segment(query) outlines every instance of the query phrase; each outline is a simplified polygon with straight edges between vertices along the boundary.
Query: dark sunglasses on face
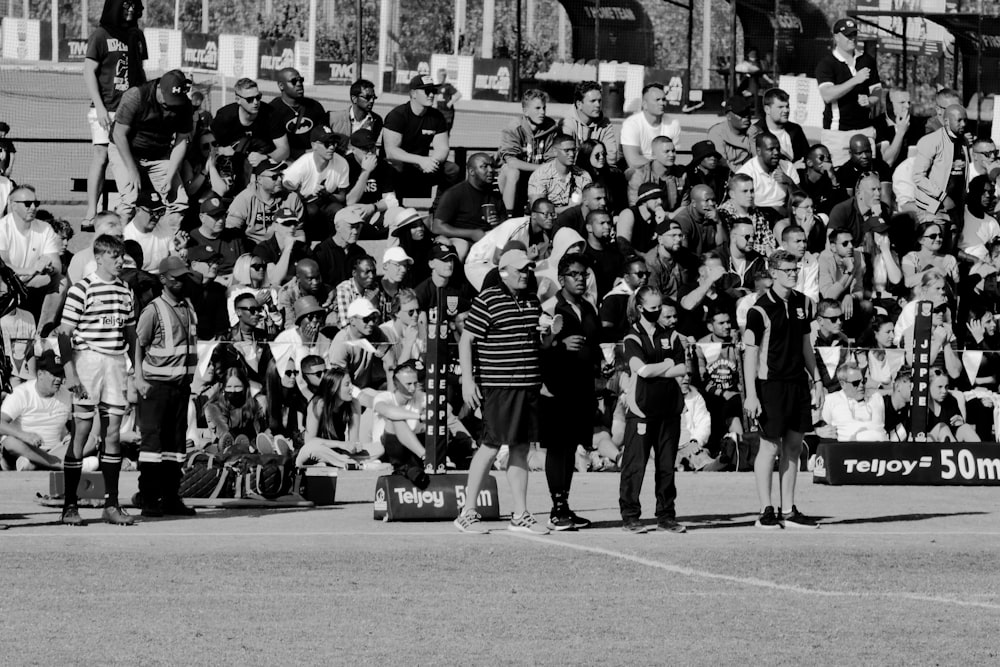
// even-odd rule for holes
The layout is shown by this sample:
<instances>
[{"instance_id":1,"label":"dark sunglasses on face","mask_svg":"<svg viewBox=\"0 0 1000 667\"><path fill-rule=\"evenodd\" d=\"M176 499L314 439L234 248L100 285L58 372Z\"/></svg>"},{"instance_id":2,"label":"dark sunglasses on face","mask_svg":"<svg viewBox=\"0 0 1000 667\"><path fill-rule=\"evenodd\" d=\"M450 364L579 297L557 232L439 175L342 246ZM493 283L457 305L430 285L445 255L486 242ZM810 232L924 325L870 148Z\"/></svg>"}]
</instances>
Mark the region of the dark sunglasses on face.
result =
<instances>
[{"instance_id":1,"label":"dark sunglasses on face","mask_svg":"<svg viewBox=\"0 0 1000 667\"><path fill-rule=\"evenodd\" d=\"M370 315L360 319L364 322L370 324L378 323L379 318L378 314L374 313Z\"/></svg>"},{"instance_id":2,"label":"dark sunglasses on face","mask_svg":"<svg viewBox=\"0 0 1000 667\"><path fill-rule=\"evenodd\" d=\"M251 263L250 268L254 270L262 270L265 268L265 264L252 264Z\"/></svg>"},{"instance_id":3,"label":"dark sunglasses on face","mask_svg":"<svg viewBox=\"0 0 1000 667\"><path fill-rule=\"evenodd\" d=\"M374 93L370 95L360 95L356 96L360 99L363 99L369 101L373 101L377 99L377 97Z\"/></svg>"},{"instance_id":4,"label":"dark sunglasses on face","mask_svg":"<svg viewBox=\"0 0 1000 667\"><path fill-rule=\"evenodd\" d=\"M289 219L287 220L283 220L278 223L281 225L287 227L296 227L302 223L297 219Z\"/></svg>"},{"instance_id":5,"label":"dark sunglasses on face","mask_svg":"<svg viewBox=\"0 0 1000 667\"><path fill-rule=\"evenodd\" d=\"M260 102L263 96L260 92L256 95L252 96L245 96L237 95L235 96L249 103L256 102Z\"/></svg>"},{"instance_id":6,"label":"dark sunglasses on face","mask_svg":"<svg viewBox=\"0 0 1000 667\"><path fill-rule=\"evenodd\" d=\"M635 271L637 272L632 272L632 275L634 275L640 278L644 278L649 276L649 272L647 271Z\"/></svg>"},{"instance_id":7,"label":"dark sunglasses on face","mask_svg":"<svg viewBox=\"0 0 1000 667\"><path fill-rule=\"evenodd\" d=\"M34 207L39 207L41 203L39 200L13 200L14 202L22 205L27 208Z\"/></svg>"},{"instance_id":8,"label":"dark sunglasses on face","mask_svg":"<svg viewBox=\"0 0 1000 667\"><path fill-rule=\"evenodd\" d=\"M936 240L941 239L941 234L937 233L932 233L934 234L927 234L922 237L925 239Z\"/></svg>"},{"instance_id":9,"label":"dark sunglasses on face","mask_svg":"<svg viewBox=\"0 0 1000 667\"><path fill-rule=\"evenodd\" d=\"M831 322L840 322L844 320L843 315L830 316L826 315L820 315L821 318L829 320Z\"/></svg>"},{"instance_id":10,"label":"dark sunglasses on face","mask_svg":"<svg viewBox=\"0 0 1000 667\"><path fill-rule=\"evenodd\" d=\"M294 85L304 83L304 78L302 77L296 77L288 79L288 82Z\"/></svg>"},{"instance_id":11,"label":"dark sunglasses on face","mask_svg":"<svg viewBox=\"0 0 1000 667\"><path fill-rule=\"evenodd\" d=\"M297 370L291 369L285 371L285 377L294 377L299 375L301 373Z\"/></svg>"},{"instance_id":12,"label":"dark sunglasses on face","mask_svg":"<svg viewBox=\"0 0 1000 667\"><path fill-rule=\"evenodd\" d=\"M264 310L259 306L255 306L251 307L238 307L239 310L247 312L253 314L259 314Z\"/></svg>"},{"instance_id":13,"label":"dark sunglasses on face","mask_svg":"<svg viewBox=\"0 0 1000 667\"><path fill-rule=\"evenodd\" d=\"M864 378L860 378L852 381L850 380L846 380L845 383L854 387L855 388L860 388L864 382Z\"/></svg>"}]
</instances>

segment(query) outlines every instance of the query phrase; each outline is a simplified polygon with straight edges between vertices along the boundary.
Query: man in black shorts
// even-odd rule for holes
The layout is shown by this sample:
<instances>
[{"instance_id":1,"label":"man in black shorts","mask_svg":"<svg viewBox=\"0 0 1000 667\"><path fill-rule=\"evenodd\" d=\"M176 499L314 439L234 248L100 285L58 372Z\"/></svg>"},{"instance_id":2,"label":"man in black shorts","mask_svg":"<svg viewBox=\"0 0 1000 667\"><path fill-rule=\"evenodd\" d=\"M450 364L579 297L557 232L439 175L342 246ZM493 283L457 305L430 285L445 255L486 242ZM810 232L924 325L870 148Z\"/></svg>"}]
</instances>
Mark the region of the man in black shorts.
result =
<instances>
[{"instance_id":1,"label":"man in black shorts","mask_svg":"<svg viewBox=\"0 0 1000 667\"><path fill-rule=\"evenodd\" d=\"M476 501L483 482L501 446L509 446L507 477L512 491L513 511L508 530L533 534L548 534L548 529L538 523L526 508L528 473L527 457L531 444L539 440L539 404L541 383L539 321L541 310L539 299L527 286L535 265L523 250L507 250L498 261L502 284L484 289L474 300L459 342L463 400L471 409L482 408L483 428L480 445L470 465L466 491L468 502L454 522L459 531L477 534L489 533L476 511ZM474 376L473 351L475 345L478 374Z\"/></svg>"},{"instance_id":2,"label":"man in black shorts","mask_svg":"<svg viewBox=\"0 0 1000 667\"><path fill-rule=\"evenodd\" d=\"M813 318L812 302L794 289L799 271L796 257L781 248L770 255L767 265L774 282L772 288L760 296L748 313L744 342L745 347L744 360L746 397L745 410L750 419L760 419L760 447L753 466L761 510L755 526L767 529L790 527L817 528L816 520L799 513L794 501L795 485L804 433L812 427L811 403L822 401L823 389L810 339L810 323ZM779 455L780 504L776 513L771 501L772 479L775 457ZM781 514L781 506L789 508L789 512Z\"/></svg>"}]
</instances>

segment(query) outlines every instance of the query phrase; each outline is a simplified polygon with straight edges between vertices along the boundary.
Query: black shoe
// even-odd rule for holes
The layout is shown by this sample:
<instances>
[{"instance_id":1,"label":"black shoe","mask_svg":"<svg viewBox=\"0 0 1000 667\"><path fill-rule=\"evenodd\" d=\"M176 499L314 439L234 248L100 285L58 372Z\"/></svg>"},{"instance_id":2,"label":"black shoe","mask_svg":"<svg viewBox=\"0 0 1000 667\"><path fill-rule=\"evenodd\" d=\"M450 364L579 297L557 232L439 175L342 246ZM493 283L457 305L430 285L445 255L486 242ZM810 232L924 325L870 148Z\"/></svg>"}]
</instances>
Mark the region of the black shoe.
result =
<instances>
[{"instance_id":1,"label":"black shoe","mask_svg":"<svg viewBox=\"0 0 1000 667\"><path fill-rule=\"evenodd\" d=\"M137 493L132 496L132 503L134 507L140 510L140 515L147 518L159 518L165 516L161 504L158 500L147 500L141 493Z\"/></svg>"},{"instance_id":2,"label":"black shoe","mask_svg":"<svg viewBox=\"0 0 1000 667\"><path fill-rule=\"evenodd\" d=\"M169 500L164 500L162 507L162 514L170 516L194 516L197 514L195 509L184 504L181 498L176 498Z\"/></svg>"},{"instance_id":3,"label":"black shoe","mask_svg":"<svg viewBox=\"0 0 1000 667\"><path fill-rule=\"evenodd\" d=\"M83 526L87 524L81 517L79 513L78 507L75 503L64 507L60 518L60 522L65 525L76 526Z\"/></svg>"},{"instance_id":4,"label":"black shoe","mask_svg":"<svg viewBox=\"0 0 1000 667\"><path fill-rule=\"evenodd\" d=\"M815 529L819 527L817 520L800 513L793 504L791 513L782 516L784 526L795 528Z\"/></svg>"},{"instance_id":5,"label":"black shoe","mask_svg":"<svg viewBox=\"0 0 1000 667\"><path fill-rule=\"evenodd\" d=\"M550 530L559 531L575 530L573 519L569 515L567 507L552 507L547 525Z\"/></svg>"},{"instance_id":6,"label":"black shoe","mask_svg":"<svg viewBox=\"0 0 1000 667\"><path fill-rule=\"evenodd\" d=\"M772 506L767 506L755 522L756 527L764 529L779 529L783 528L781 523Z\"/></svg>"},{"instance_id":7,"label":"black shoe","mask_svg":"<svg viewBox=\"0 0 1000 667\"><path fill-rule=\"evenodd\" d=\"M664 531L677 534L681 534L686 533L686 527L670 517L658 520L657 525L657 531Z\"/></svg>"},{"instance_id":8,"label":"black shoe","mask_svg":"<svg viewBox=\"0 0 1000 667\"><path fill-rule=\"evenodd\" d=\"M622 527L624 531L636 534L643 534L647 532L646 528L637 518L631 518L629 519L624 519Z\"/></svg>"},{"instance_id":9,"label":"black shoe","mask_svg":"<svg viewBox=\"0 0 1000 667\"><path fill-rule=\"evenodd\" d=\"M566 510L566 515L572 520L574 529L584 529L588 528L592 525L591 521L578 515L568 508Z\"/></svg>"}]
</instances>

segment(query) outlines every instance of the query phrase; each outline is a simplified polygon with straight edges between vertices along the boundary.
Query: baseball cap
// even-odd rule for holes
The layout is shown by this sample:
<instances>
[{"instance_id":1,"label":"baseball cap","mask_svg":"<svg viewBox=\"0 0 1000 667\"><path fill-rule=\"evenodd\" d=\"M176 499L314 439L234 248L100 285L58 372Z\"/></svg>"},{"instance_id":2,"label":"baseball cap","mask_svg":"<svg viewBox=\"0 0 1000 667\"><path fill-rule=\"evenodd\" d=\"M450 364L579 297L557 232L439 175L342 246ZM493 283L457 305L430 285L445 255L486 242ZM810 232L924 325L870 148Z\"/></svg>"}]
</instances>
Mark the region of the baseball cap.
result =
<instances>
[{"instance_id":1,"label":"baseball cap","mask_svg":"<svg viewBox=\"0 0 1000 667\"><path fill-rule=\"evenodd\" d=\"M431 249L430 258L433 260L457 260L458 258L457 253L454 247L450 245L442 243L435 243Z\"/></svg>"},{"instance_id":2,"label":"baseball cap","mask_svg":"<svg viewBox=\"0 0 1000 667\"><path fill-rule=\"evenodd\" d=\"M142 208L149 210L157 210L166 208L166 204L158 193L152 190L140 189L136 201L136 206Z\"/></svg>"},{"instance_id":3,"label":"baseball cap","mask_svg":"<svg viewBox=\"0 0 1000 667\"><path fill-rule=\"evenodd\" d=\"M340 135L332 131L331 127L320 125L315 125L310 132L310 143L330 143L335 141L339 144Z\"/></svg>"},{"instance_id":4,"label":"baseball cap","mask_svg":"<svg viewBox=\"0 0 1000 667\"><path fill-rule=\"evenodd\" d=\"M174 70L166 72L160 79L159 86L160 91L167 106L179 106L183 105L189 101L187 95L190 89L190 82L181 70Z\"/></svg>"},{"instance_id":5,"label":"baseball cap","mask_svg":"<svg viewBox=\"0 0 1000 667\"><path fill-rule=\"evenodd\" d=\"M400 232L409 227L418 224L422 224L424 217L413 208L397 208L388 209L384 217L385 223L389 230L391 235L398 236Z\"/></svg>"},{"instance_id":6,"label":"baseball cap","mask_svg":"<svg viewBox=\"0 0 1000 667\"><path fill-rule=\"evenodd\" d=\"M159 263L158 272L161 274L177 277L187 274L193 275L193 272L181 258L175 255L172 255L165 258Z\"/></svg>"},{"instance_id":7,"label":"baseball cap","mask_svg":"<svg viewBox=\"0 0 1000 667\"><path fill-rule=\"evenodd\" d=\"M279 163L269 158L265 158L258 163L252 170L253 174L258 176L267 171L281 172L288 166L284 163Z\"/></svg>"},{"instance_id":8,"label":"baseball cap","mask_svg":"<svg viewBox=\"0 0 1000 667\"><path fill-rule=\"evenodd\" d=\"M228 210L220 196L213 192L208 197L201 202L200 209L200 213L214 217L226 212Z\"/></svg>"},{"instance_id":9,"label":"baseball cap","mask_svg":"<svg viewBox=\"0 0 1000 667\"><path fill-rule=\"evenodd\" d=\"M639 186L636 205L640 205L651 199L658 198L662 198L663 191L657 183L644 183Z\"/></svg>"},{"instance_id":10,"label":"baseball cap","mask_svg":"<svg viewBox=\"0 0 1000 667\"><path fill-rule=\"evenodd\" d=\"M423 89L424 90L436 90L437 86L433 79L428 75L417 75L410 80L409 85L409 90Z\"/></svg>"},{"instance_id":11,"label":"baseball cap","mask_svg":"<svg viewBox=\"0 0 1000 667\"><path fill-rule=\"evenodd\" d=\"M664 217L664 219L657 224L656 229L656 234L661 235L669 231L672 226L676 226L681 229L680 223L673 219L668 217Z\"/></svg>"},{"instance_id":12,"label":"baseball cap","mask_svg":"<svg viewBox=\"0 0 1000 667\"><path fill-rule=\"evenodd\" d=\"M55 351L50 349L45 349L36 359L36 371L45 371L57 377L64 378L65 374L63 365L57 360Z\"/></svg>"},{"instance_id":13,"label":"baseball cap","mask_svg":"<svg viewBox=\"0 0 1000 667\"><path fill-rule=\"evenodd\" d=\"M277 211L274 217L274 222L278 224L284 224L293 221L297 223L300 222L299 216L291 209L286 207L283 207Z\"/></svg>"},{"instance_id":14,"label":"baseball cap","mask_svg":"<svg viewBox=\"0 0 1000 667\"><path fill-rule=\"evenodd\" d=\"M705 140L695 143L692 147L692 163L696 165L706 158L714 155L717 158L721 158L720 154L717 150L713 141L709 140Z\"/></svg>"},{"instance_id":15,"label":"baseball cap","mask_svg":"<svg viewBox=\"0 0 1000 667\"><path fill-rule=\"evenodd\" d=\"M371 150L375 148L376 144L375 138L371 131L364 129L360 129L350 135L350 145L359 149L366 150Z\"/></svg>"},{"instance_id":16,"label":"baseball cap","mask_svg":"<svg viewBox=\"0 0 1000 667\"><path fill-rule=\"evenodd\" d=\"M403 248L398 246L394 246L386 249L383 254L383 264L392 261L398 263L412 263L413 259L409 257Z\"/></svg>"},{"instance_id":17,"label":"baseball cap","mask_svg":"<svg viewBox=\"0 0 1000 667\"><path fill-rule=\"evenodd\" d=\"M833 34L842 34L846 36L850 36L858 33L858 26L856 21L851 18L841 18L834 23L833 30Z\"/></svg>"},{"instance_id":18,"label":"baseball cap","mask_svg":"<svg viewBox=\"0 0 1000 667\"><path fill-rule=\"evenodd\" d=\"M297 299L294 303L293 307L295 323L297 324L300 320L306 316L317 312L325 314L325 310L320 305L315 296L304 296Z\"/></svg>"},{"instance_id":19,"label":"baseball cap","mask_svg":"<svg viewBox=\"0 0 1000 667\"><path fill-rule=\"evenodd\" d=\"M750 98L742 95L735 95L730 97L727 103L727 111L735 114L739 116L748 116L752 114L753 110L753 106Z\"/></svg>"},{"instance_id":20,"label":"baseball cap","mask_svg":"<svg viewBox=\"0 0 1000 667\"><path fill-rule=\"evenodd\" d=\"M347 318L359 317L364 318L379 312L368 298L360 297L350 303L347 310Z\"/></svg>"},{"instance_id":21,"label":"baseball cap","mask_svg":"<svg viewBox=\"0 0 1000 667\"><path fill-rule=\"evenodd\" d=\"M364 223L364 217L360 212L360 208L354 205L350 205L343 208L336 212L334 219L335 224L337 223L360 224Z\"/></svg>"},{"instance_id":22,"label":"baseball cap","mask_svg":"<svg viewBox=\"0 0 1000 667\"><path fill-rule=\"evenodd\" d=\"M870 216L864 223L864 230L878 233L884 233L891 227L883 218L876 216Z\"/></svg>"},{"instance_id":23,"label":"baseball cap","mask_svg":"<svg viewBox=\"0 0 1000 667\"><path fill-rule=\"evenodd\" d=\"M522 270L527 267L534 268L534 263L523 250L513 249L504 253L500 258L498 266L499 269L512 268Z\"/></svg>"}]
</instances>

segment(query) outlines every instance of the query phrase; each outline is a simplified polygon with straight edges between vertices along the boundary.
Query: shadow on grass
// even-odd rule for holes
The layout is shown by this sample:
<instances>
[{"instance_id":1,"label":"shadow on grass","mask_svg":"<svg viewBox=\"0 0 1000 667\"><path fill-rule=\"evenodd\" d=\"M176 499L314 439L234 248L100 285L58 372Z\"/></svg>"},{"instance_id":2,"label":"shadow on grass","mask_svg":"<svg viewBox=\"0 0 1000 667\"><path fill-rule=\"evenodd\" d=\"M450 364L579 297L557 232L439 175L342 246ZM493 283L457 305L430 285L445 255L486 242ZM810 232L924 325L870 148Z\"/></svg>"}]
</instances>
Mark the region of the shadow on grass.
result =
<instances>
[{"instance_id":1,"label":"shadow on grass","mask_svg":"<svg viewBox=\"0 0 1000 667\"><path fill-rule=\"evenodd\" d=\"M822 525L852 525L874 523L910 522L949 517L987 515L991 512L977 511L968 511L966 512L934 513L919 513L892 515L835 520L834 521L824 520ZM818 517L816 518L827 519L824 517Z\"/></svg>"}]
</instances>

